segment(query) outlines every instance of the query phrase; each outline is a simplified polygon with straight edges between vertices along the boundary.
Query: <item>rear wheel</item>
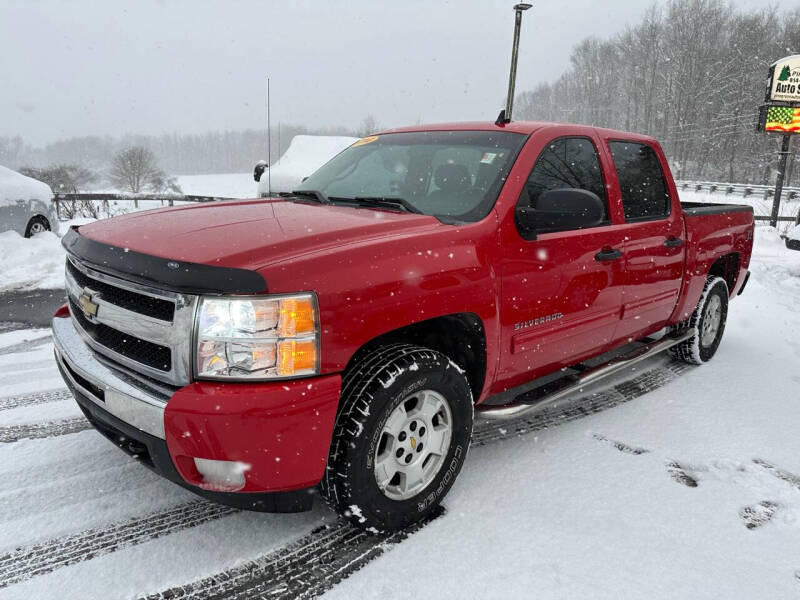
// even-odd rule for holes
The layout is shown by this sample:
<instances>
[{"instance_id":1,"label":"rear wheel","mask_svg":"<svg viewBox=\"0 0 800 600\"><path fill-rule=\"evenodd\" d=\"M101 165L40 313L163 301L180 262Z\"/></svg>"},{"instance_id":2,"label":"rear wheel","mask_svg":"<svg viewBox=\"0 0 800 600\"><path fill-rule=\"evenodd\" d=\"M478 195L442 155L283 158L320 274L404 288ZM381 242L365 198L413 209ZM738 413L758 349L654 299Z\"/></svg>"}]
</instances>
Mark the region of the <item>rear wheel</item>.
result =
<instances>
[{"instance_id":1,"label":"rear wheel","mask_svg":"<svg viewBox=\"0 0 800 600\"><path fill-rule=\"evenodd\" d=\"M674 356L690 364L702 364L710 360L717 351L724 332L727 317L729 293L726 281L720 277L710 277L707 281L699 302L687 325L693 334L689 339L674 347L671 351Z\"/></svg>"},{"instance_id":2,"label":"rear wheel","mask_svg":"<svg viewBox=\"0 0 800 600\"><path fill-rule=\"evenodd\" d=\"M465 373L446 356L430 349L404 344L397 344L379 348L362 356L360 360L343 379L341 408L337 420L325 477L321 484L323 494L332 506L357 526L382 531L398 530L420 521L433 512L451 487L465 460L470 440L473 416L472 396Z\"/></svg>"},{"instance_id":3,"label":"rear wheel","mask_svg":"<svg viewBox=\"0 0 800 600\"><path fill-rule=\"evenodd\" d=\"M28 238L45 231L50 231L51 227L49 221L45 218L41 216L36 216L31 218L27 225L25 233L25 237Z\"/></svg>"}]
</instances>

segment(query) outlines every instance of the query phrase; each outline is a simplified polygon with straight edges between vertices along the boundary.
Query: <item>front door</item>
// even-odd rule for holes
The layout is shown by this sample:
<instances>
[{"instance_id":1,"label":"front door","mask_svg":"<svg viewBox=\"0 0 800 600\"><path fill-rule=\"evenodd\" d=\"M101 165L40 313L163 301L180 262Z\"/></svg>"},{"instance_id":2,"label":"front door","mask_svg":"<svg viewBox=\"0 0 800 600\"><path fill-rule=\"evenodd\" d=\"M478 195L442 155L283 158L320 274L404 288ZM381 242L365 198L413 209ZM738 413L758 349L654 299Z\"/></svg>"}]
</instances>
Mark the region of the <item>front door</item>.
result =
<instances>
[{"instance_id":1,"label":"front door","mask_svg":"<svg viewBox=\"0 0 800 600\"><path fill-rule=\"evenodd\" d=\"M602 350L612 342L620 314L624 281L623 247L625 234L613 224L609 214L606 188L594 139L576 136L556 138L546 145L533 166L518 203L535 209L540 195L549 189L578 188L594 192L605 203L605 220L597 226L585 229L554 228L533 235L517 228L515 235L502 235L502 298L501 302L502 352L498 382L505 388L515 387L560 367L576 363ZM503 227L517 227L507 222Z\"/></svg>"}]
</instances>

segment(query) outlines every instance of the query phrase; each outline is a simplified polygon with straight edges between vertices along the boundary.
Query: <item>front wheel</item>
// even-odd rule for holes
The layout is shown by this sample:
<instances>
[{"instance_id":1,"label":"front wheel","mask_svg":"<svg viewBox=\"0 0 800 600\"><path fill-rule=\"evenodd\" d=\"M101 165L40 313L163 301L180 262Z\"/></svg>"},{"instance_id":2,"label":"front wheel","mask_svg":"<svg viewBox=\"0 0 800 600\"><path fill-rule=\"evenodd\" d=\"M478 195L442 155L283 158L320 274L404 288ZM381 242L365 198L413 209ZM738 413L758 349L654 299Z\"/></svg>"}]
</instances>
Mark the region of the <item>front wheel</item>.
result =
<instances>
[{"instance_id":1,"label":"front wheel","mask_svg":"<svg viewBox=\"0 0 800 600\"><path fill-rule=\"evenodd\" d=\"M40 233L52 230L49 221L45 218L41 216L36 216L31 218L27 225L24 237L29 238Z\"/></svg>"},{"instance_id":2,"label":"front wheel","mask_svg":"<svg viewBox=\"0 0 800 600\"><path fill-rule=\"evenodd\" d=\"M671 351L674 356L687 363L699 365L711 360L720 345L724 331L727 317L729 293L728 286L725 280L720 277L710 277L707 281L699 302L688 324L690 331L694 334L689 339L674 347Z\"/></svg>"},{"instance_id":3,"label":"front wheel","mask_svg":"<svg viewBox=\"0 0 800 600\"><path fill-rule=\"evenodd\" d=\"M359 527L381 531L399 530L422 520L433 512L451 487L465 460L471 436L473 417L472 395L464 371L444 355L433 350L405 344L396 344L379 348L363 356L343 379L341 409L338 416L325 476L321 484L323 495L335 509Z\"/></svg>"}]
</instances>

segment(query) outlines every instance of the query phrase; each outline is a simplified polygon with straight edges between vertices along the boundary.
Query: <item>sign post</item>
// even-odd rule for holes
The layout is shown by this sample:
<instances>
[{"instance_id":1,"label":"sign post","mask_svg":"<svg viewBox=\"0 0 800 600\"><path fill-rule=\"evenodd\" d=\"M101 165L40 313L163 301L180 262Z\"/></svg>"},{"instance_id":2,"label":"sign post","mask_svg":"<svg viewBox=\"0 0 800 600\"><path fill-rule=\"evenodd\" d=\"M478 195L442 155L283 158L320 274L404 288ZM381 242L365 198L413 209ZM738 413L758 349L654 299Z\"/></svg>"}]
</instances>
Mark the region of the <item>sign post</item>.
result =
<instances>
[{"instance_id":1,"label":"sign post","mask_svg":"<svg viewBox=\"0 0 800 600\"><path fill-rule=\"evenodd\" d=\"M777 227L780 209L780 202L782 196L787 159L790 152L792 134L785 134L782 140L775 190L770 223L771 227Z\"/></svg>"},{"instance_id":2,"label":"sign post","mask_svg":"<svg viewBox=\"0 0 800 600\"><path fill-rule=\"evenodd\" d=\"M765 104L761 107L758 128L759 132L782 134L782 139L773 204L770 222L771 226L776 227L778 221L788 156L790 152L792 136L800 132L800 55L793 55L775 62L770 68L765 98Z\"/></svg>"}]
</instances>

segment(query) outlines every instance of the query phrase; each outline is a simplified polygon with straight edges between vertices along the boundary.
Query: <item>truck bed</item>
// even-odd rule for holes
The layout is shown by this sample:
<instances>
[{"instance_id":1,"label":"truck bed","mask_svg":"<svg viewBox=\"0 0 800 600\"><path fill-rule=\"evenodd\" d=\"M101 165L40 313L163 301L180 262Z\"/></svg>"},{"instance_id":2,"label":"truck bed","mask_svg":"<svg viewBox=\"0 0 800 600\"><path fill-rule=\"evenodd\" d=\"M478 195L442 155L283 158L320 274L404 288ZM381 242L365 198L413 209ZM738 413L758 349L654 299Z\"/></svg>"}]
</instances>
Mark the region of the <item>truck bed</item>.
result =
<instances>
[{"instance_id":1,"label":"truck bed","mask_svg":"<svg viewBox=\"0 0 800 600\"><path fill-rule=\"evenodd\" d=\"M681 208L685 217L686 241L686 263L685 278L681 301L674 316L676 323L688 317L697 305L711 267L722 259L724 267L718 273L726 278L732 296L736 295L742 287L746 278L751 254L754 222L753 209L750 205L681 202Z\"/></svg>"},{"instance_id":2,"label":"truck bed","mask_svg":"<svg viewBox=\"0 0 800 600\"><path fill-rule=\"evenodd\" d=\"M748 205L734 204L724 204L693 202L680 202L683 211L686 216L694 216L711 215L738 212L753 213L753 207Z\"/></svg>"}]
</instances>

